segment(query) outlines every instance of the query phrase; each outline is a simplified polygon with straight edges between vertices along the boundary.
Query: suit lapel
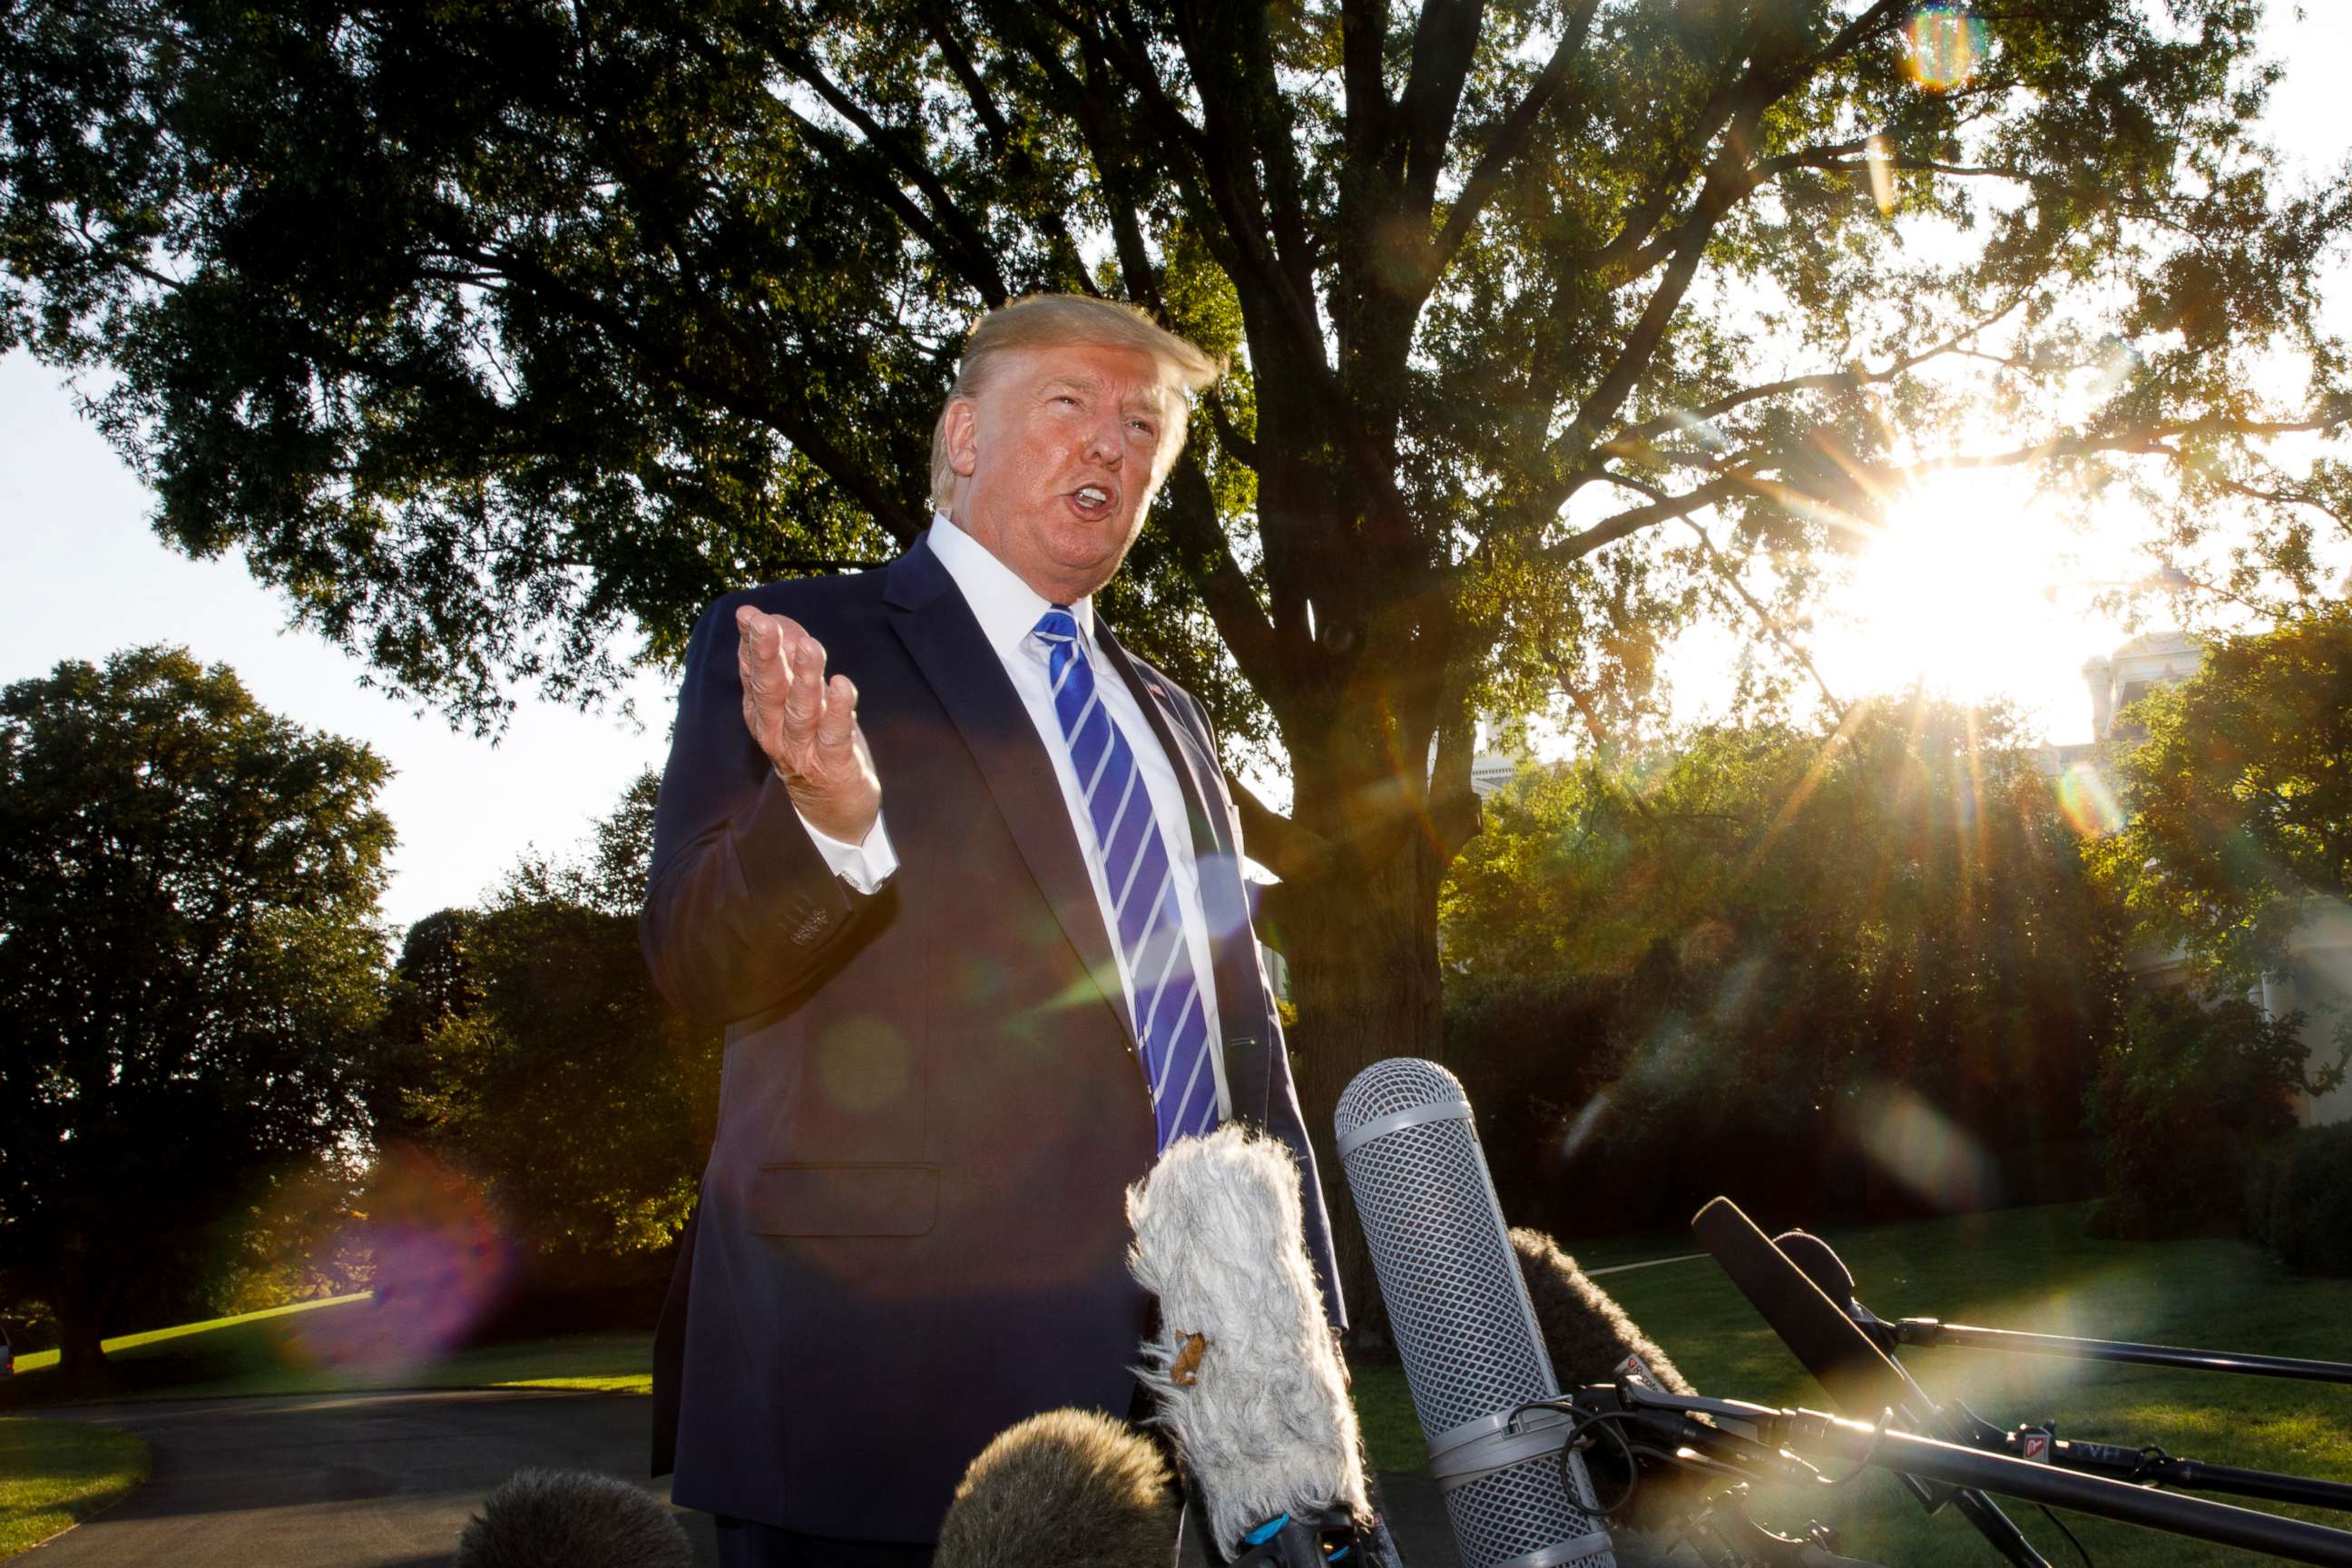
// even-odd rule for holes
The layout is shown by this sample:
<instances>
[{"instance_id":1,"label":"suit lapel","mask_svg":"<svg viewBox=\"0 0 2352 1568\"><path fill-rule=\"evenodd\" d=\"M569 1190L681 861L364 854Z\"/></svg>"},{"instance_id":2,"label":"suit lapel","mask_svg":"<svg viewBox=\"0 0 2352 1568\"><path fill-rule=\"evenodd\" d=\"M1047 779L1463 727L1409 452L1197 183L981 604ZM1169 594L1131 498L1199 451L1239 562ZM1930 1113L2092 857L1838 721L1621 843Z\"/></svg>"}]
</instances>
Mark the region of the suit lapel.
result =
<instances>
[{"instance_id":1,"label":"suit lapel","mask_svg":"<svg viewBox=\"0 0 2352 1568\"><path fill-rule=\"evenodd\" d=\"M1139 1047L1107 931L1055 770L1031 718L952 579L926 544L919 542L889 567L885 595L895 629L956 727L982 773L1021 854L1101 998L1118 1019L1130 1047Z\"/></svg>"},{"instance_id":2,"label":"suit lapel","mask_svg":"<svg viewBox=\"0 0 2352 1568\"><path fill-rule=\"evenodd\" d=\"M1185 796L1197 856L1220 855L1231 858L1234 855L1223 783L1205 741L1196 734L1191 716L1157 674L1141 667L1119 644L1107 625L1097 616L1095 638L1149 719L1164 752L1175 765Z\"/></svg>"}]
</instances>

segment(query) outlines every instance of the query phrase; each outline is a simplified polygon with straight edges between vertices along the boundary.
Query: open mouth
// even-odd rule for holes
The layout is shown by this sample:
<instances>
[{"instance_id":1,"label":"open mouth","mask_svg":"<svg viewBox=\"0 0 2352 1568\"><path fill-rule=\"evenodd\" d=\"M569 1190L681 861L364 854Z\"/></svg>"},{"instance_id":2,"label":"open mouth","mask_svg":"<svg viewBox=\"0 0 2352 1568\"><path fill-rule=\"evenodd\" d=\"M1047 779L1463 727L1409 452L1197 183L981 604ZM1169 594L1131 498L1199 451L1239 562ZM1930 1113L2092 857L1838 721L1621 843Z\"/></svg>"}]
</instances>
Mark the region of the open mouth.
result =
<instances>
[{"instance_id":1,"label":"open mouth","mask_svg":"<svg viewBox=\"0 0 2352 1568\"><path fill-rule=\"evenodd\" d=\"M1116 500L1114 492L1105 486L1097 484L1087 484L1069 493L1068 500L1073 509L1090 521L1098 521L1109 515Z\"/></svg>"}]
</instances>

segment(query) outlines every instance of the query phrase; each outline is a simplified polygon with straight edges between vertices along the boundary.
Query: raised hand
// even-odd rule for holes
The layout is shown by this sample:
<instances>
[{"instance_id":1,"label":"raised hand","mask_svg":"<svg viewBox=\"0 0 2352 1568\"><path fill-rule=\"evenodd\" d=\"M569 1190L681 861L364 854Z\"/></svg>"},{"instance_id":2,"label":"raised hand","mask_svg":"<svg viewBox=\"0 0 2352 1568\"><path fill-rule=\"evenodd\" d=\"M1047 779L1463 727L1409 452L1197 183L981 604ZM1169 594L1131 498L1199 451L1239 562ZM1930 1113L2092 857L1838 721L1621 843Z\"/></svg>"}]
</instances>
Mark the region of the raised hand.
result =
<instances>
[{"instance_id":1,"label":"raised hand","mask_svg":"<svg viewBox=\"0 0 2352 1568\"><path fill-rule=\"evenodd\" d=\"M802 626L788 617L765 614L748 605L737 608L739 670L746 726L783 781L798 811L813 827L844 843L861 844L874 826L880 809L880 782L856 716L856 689L845 675L825 676L825 650Z\"/></svg>"}]
</instances>

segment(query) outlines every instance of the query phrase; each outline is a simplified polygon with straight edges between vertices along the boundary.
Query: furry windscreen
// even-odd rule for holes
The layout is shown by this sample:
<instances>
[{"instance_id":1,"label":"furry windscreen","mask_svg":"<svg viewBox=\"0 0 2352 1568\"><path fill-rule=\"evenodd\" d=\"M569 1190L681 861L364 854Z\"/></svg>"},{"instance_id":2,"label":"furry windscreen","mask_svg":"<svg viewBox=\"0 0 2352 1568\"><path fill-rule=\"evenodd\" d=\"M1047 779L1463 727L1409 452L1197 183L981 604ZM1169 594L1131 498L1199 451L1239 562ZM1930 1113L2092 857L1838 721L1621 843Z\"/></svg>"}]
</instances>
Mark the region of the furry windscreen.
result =
<instances>
[{"instance_id":1,"label":"furry windscreen","mask_svg":"<svg viewBox=\"0 0 2352 1568\"><path fill-rule=\"evenodd\" d=\"M481 1512L470 1518L461 1531L454 1559L455 1568L690 1568L693 1555L685 1531L663 1502L626 1480L593 1472L526 1469L514 1474L487 1496Z\"/></svg>"},{"instance_id":2,"label":"furry windscreen","mask_svg":"<svg viewBox=\"0 0 2352 1568\"><path fill-rule=\"evenodd\" d=\"M933 1568L1038 1568L1045 1563L1076 1568L1135 1568L1172 1560L1178 1531L1179 1501L1169 1469L1154 1445L1123 1423L1097 1412L1058 1408L1030 1418L1001 1433L968 1468L941 1525Z\"/></svg>"},{"instance_id":3,"label":"furry windscreen","mask_svg":"<svg viewBox=\"0 0 2352 1568\"><path fill-rule=\"evenodd\" d=\"M1594 1283L1549 1236L1528 1228L1515 1228L1509 1233L1554 1372L1563 1390L1611 1380L1612 1369L1629 1354L1639 1354L1664 1392L1688 1395L1696 1392L1664 1352L1640 1330L1605 1290Z\"/></svg>"},{"instance_id":4,"label":"furry windscreen","mask_svg":"<svg viewBox=\"0 0 2352 1568\"><path fill-rule=\"evenodd\" d=\"M1211 1537L1219 1550L1233 1556L1246 1531L1282 1513L1310 1519L1343 1505L1359 1520L1370 1516L1357 1420L1306 1248L1297 1170L1286 1146L1230 1122L1206 1137L1179 1141L1128 1194L1128 1213L1138 1240L1129 1254L1130 1270L1160 1300L1160 1332L1144 1344L1139 1374L1157 1397L1154 1423L1167 1430L1204 1495ZM1194 1365L1179 1366L1194 1334L1204 1340Z\"/></svg>"}]
</instances>

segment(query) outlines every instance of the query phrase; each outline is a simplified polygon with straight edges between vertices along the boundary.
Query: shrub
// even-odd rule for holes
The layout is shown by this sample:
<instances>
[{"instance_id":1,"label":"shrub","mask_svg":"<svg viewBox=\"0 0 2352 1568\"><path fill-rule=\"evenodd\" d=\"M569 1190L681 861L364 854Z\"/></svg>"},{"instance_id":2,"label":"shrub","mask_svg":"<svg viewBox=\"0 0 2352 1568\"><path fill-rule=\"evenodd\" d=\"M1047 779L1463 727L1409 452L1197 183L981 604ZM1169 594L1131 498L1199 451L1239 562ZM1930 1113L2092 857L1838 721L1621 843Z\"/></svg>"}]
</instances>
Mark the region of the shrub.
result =
<instances>
[{"instance_id":1,"label":"shrub","mask_svg":"<svg viewBox=\"0 0 2352 1568\"><path fill-rule=\"evenodd\" d=\"M2304 1075L2308 1051L2299 1041L2300 1014L2273 1018L2242 997L2203 997L2187 990L2169 988L2145 993L2133 1002L2120 1039L2103 1052L2088 1100L2090 1127L2099 1141L2107 1196L2101 1221L2115 1235L2141 1237L2232 1224L2239 1218L2249 1165L2257 1152L2294 1127L2294 1096L2306 1086Z\"/></svg>"},{"instance_id":2,"label":"shrub","mask_svg":"<svg viewBox=\"0 0 2352 1568\"><path fill-rule=\"evenodd\" d=\"M2244 1222L2247 1237L2275 1253L2289 1267L2309 1273L2352 1277L2352 1122L2301 1129L2252 1161L2246 1182Z\"/></svg>"}]
</instances>

